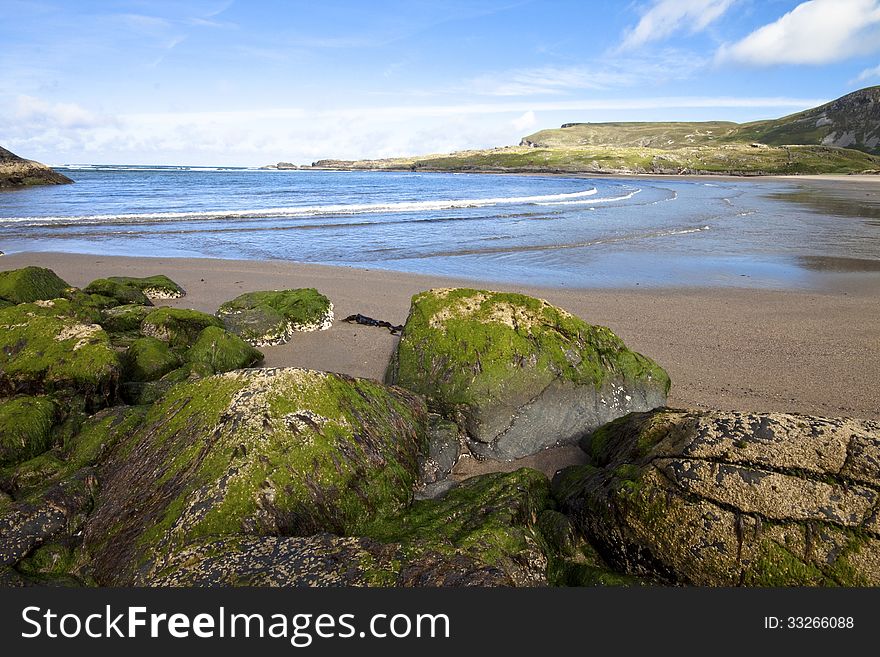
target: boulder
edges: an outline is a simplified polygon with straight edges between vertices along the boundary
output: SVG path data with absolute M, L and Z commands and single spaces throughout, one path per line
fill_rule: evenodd
M 71 535 L 80 529 L 85 515 L 91 508 L 97 486 L 97 481 L 91 469 L 85 469 L 72 476 L 49 486 L 45 489 L 23 500 L 0 505 L 0 565 L 14 565 L 39 546 L 65 535 Z
M 66 282 L 56 275 L 51 269 L 32 266 L 19 269 L 0 272 L 0 298 L 14 304 L 28 303 L 40 300 L 48 300 L 63 297 L 69 286 Z
M 880 585 L 880 526 L 877 509 L 880 502 L 880 426 L 877 422 L 796 415 L 662 410 L 646 413 L 635 413 L 610 423 L 583 440 L 593 464 L 565 469 L 554 478 L 554 490 L 564 510 L 612 566 L 627 573 L 654 577 L 670 583 L 710 586 L 769 586 Z
M 308 537 L 240 536 L 203 540 L 186 547 L 173 557 L 160 572 L 144 583 L 154 586 L 258 586 L 262 587 L 415 586 L 508 586 L 512 583 L 501 570 L 487 566 L 462 555 L 426 555 L 413 560 L 400 545 L 378 543 L 371 539 L 320 534 Z
M 420 470 L 419 483 L 421 487 L 446 479 L 452 471 L 458 461 L 461 454 L 460 434 L 456 424 L 431 413 L 428 432 L 428 451 L 420 457 Z
M 48 450 L 51 445 L 52 430 L 59 418 L 60 410 L 55 401 L 47 397 L 18 396 L 6 401 L 0 401 L 0 467 L 14 465 L 34 457 Z
M 209 326 L 201 332 L 195 342 L 185 354 L 185 360 L 190 363 L 200 363 L 208 366 L 213 373 L 220 373 L 255 366 L 263 360 L 263 354 L 239 337 L 219 327 Z
M 166 276 L 162 275 L 155 275 L 147 277 L 131 277 L 115 276 L 107 277 L 109 281 L 123 285 L 138 288 L 148 299 L 166 300 L 182 298 L 186 294 L 184 289 L 175 282 Z
M 544 474 L 536 470 L 522 468 L 510 473 L 494 473 L 473 477 L 462 482 L 437 499 L 418 500 L 400 513 L 380 516 L 364 530 L 366 535 L 379 541 L 405 545 L 409 555 L 464 555 L 483 565 L 498 569 L 516 586 L 535 586 L 546 585 L 547 556 L 543 539 L 537 524 L 538 514 L 552 506 L 549 482 Z
M 509 461 L 556 445 L 574 443 L 590 430 L 631 411 L 650 409 L 664 404 L 670 383 L 667 373 L 652 360 L 630 350 L 609 328 L 590 325 L 545 301 L 519 294 L 462 289 L 435 289 L 415 296 L 402 336 L 387 373 L 387 381 L 427 396 L 429 408 L 456 422 L 469 439 L 469 446 L 476 455 Z
M 185 349 L 194 343 L 203 329 L 209 326 L 223 327 L 223 322 L 211 315 L 190 309 L 185 309 L 162 307 L 153 311 L 145 317 L 141 325 L 141 332 L 148 337 L 153 337 L 168 342 L 174 348 Z
M 127 304 L 104 309 L 101 313 L 98 323 L 107 331 L 113 333 L 134 332 L 139 331 L 144 319 L 155 310 L 153 307 L 135 304 Z
M 48 184 L 64 184 L 73 183 L 71 179 L 55 171 L 46 165 L 35 161 L 24 159 L 5 149 L 0 146 L 0 188 Z
M 179 357 L 173 353 L 167 343 L 156 338 L 148 337 L 135 339 L 129 346 L 122 359 L 124 376 L 127 381 L 133 381 L 137 382 L 157 380 L 178 367 L 181 361 Z
M 31 304 L 23 304 L 0 310 L 0 397 L 18 394 L 42 394 L 56 392 L 66 396 L 77 396 L 88 409 L 104 406 L 115 396 L 120 373 L 120 363 L 107 335 L 99 325 L 86 323 L 63 313 L 63 309 L 45 306 L 54 302 L 38 302 Z
M 138 431 L 117 445 L 98 470 L 103 491 L 85 530 L 85 546 L 100 584 L 130 584 L 148 561 L 159 567 L 174 552 L 197 538 L 240 534 L 263 535 L 310 535 L 323 531 L 351 535 L 377 515 L 387 516 L 408 503 L 417 474 L 417 456 L 424 446 L 426 418 L 423 402 L 409 393 L 369 381 L 334 374 L 295 369 L 254 369 L 240 370 L 174 386 L 149 411 Z
M 89 284 L 83 291 L 88 294 L 93 294 L 114 299 L 118 305 L 136 304 L 139 305 L 152 305 L 148 299 L 138 287 L 122 284 L 113 280 L 107 279 L 96 279 Z
M 548 479 L 537 471 L 522 469 L 514 473 L 485 475 L 469 479 L 442 499 L 417 502 L 397 514 L 381 515 L 363 528 L 366 536 L 344 537 L 322 533 L 307 537 L 239 536 L 200 539 L 181 548 L 159 566 L 144 569 L 148 577 L 135 583 L 163 586 L 525 586 L 546 585 L 544 544 L 536 524 L 537 515 L 551 504 Z
M 312 288 L 290 290 L 249 292 L 221 305 L 217 314 L 223 321 L 227 329 L 256 347 L 286 343 L 295 332 L 329 329 L 333 321 L 333 306 L 329 299 Z

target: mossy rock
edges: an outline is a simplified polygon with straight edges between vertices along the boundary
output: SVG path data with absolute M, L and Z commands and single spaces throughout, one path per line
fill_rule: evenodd
M 333 306 L 329 299 L 313 288 L 288 290 L 249 292 L 221 305 L 217 314 L 223 321 L 227 329 L 255 346 L 264 346 L 284 343 L 290 339 L 294 332 L 303 331 L 323 330 L 329 328 L 333 321 Z
M 139 331 L 143 321 L 150 313 L 154 311 L 154 308 L 147 306 L 135 304 L 126 304 L 104 309 L 98 322 L 107 331 L 113 333 L 119 333 Z
M 165 275 L 156 275 L 147 277 L 134 277 L 112 276 L 107 279 L 112 282 L 123 285 L 138 288 L 148 299 L 155 299 L 166 300 L 182 298 L 186 294 L 183 288 Z
M 18 464 L 44 452 L 51 446 L 52 430 L 59 419 L 60 409 L 55 401 L 47 397 L 18 396 L 6 401 L 0 401 L 0 467 Z
M 19 393 L 34 394 L 57 392 L 70 397 L 78 397 L 86 408 L 98 408 L 104 406 L 115 397 L 120 373 L 120 363 L 107 335 L 99 325 L 84 323 L 73 317 L 51 314 L 38 302 L 34 304 L 22 304 L 0 311 L 0 396 L 8 396 Z
M 150 301 L 139 288 L 131 285 L 127 285 L 108 279 L 96 279 L 89 284 L 84 290 L 85 293 L 99 295 L 105 297 L 114 299 L 120 305 L 134 304 L 143 305 L 151 305 Z
M 68 543 L 59 541 L 43 545 L 35 550 L 17 565 L 17 569 L 24 575 L 34 577 L 48 576 L 52 577 L 70 576 L 77 562 L 75 551 Z
M 155 310 L 146 316 L 141 325 L 141 330 L 144 335 L 166 341 L 174 348 L 185 349 L 194 343 L 203 329 L 210 326 L 223 327 L 223 322 L 211 315 L 194 310 L 162 307 Z
M 0 298 L 15 304 L 28 303 L 40 300 L 46 300 L 62 297 L 70 286 L 50 269 L 32 266 L 19 269 L 0 272 Z
M 306 537 L 240 536 L 200 539 L 179 550 L 156 572 L 152 571 L 137 584 L 162 587 L 207 587 L 228 586 L 265 587 L 342 587 L 384 586 L 407 587 L 418 586 L 481 587 L 514 585 L 500 569 L 486 565 L 466 555 L 426 553 L 416 557 L 409 556 L 407 546 L 380 543 L 364 537 L 342 537 L 323 533 Z
M 100 501 L 85 530 L 85 544 L 97 579 L 103 584 L 127 584 L 147 561 L 159 565 L 175 551 L 198 538 L 240 534 L 263 535 L 310 535 L 323 531 L 353 535 L 374 518 L 396 512 L 409 501 L 418 468 L 418 454 L 424 447 L 427 417 L 423 402 L 411 394 L 370 381 L 327 373 L 293 369 L 248 369 L 175 385 L 151 408 L 138 431 L 117 446 L 99 470 L 102 487 Z
M 485 565 L 499 568 L 517 586 L 546 585 L 545 573 L 547 564 L 545 545 L 536 521 L 540 513 L 552 506 L 549 482 L 543 473 L 526 467 L 510 473 L 494 473 L 470 478 L 453 488 L 442 498 L 416 501 L 402 513 L 382 516 L 366 529 L 365 535 L 383 542 L 403 544 L 411 558 L 415 558 L 424 553 L 467 555 Z
M 64 479 L 50 484 L 25 498 L 14 501 L 0 509 L 0 566 L 10 566 L 16 564 L 41 545 L 71 538 L 80 532 L 87 515 L 92 508 L 97 487 L 97 479 L 91 469 L 84 469 Z
M 52 449 L 20 463 L 16 465 L 8 466 L 0 470 L 0 489 L 17 498 L 24 496 L 69 471 L 68 464 L 62 460 L 58 449 Z
M 124 377 L 126 381 L 140 382 L 157 380 L 178 367 L 181 362 L 179 357 L 172 352 L 167 342 L 151 337 L 143 337 L 133 341 L 122 358 Z
M 238 336 L 218 327 L 211 326 L 204 329 L 199 335 L 195 342 L 185 355 L 185 361 L 192 363 L 200 363 L 209 367 L 213 373 L 220 373 L 254 366 L 263 361 L 263 354 Z
M 542 300 L 518 294 L 467 289 L 435 289 L 416 295 L 387 374 L 388 381 L 427 396 L 429 408 L 456 422 L 470 440 L 471 450 L 480 455 L 509 461 L 554 445 L 574 443 L 588 431 L 629 412 L 663 406 L 671 382 L 665 371 L 650 359 L 632 351 L 608 328 L 591 325 Z
M 880 498 L 880 422 L 782 414 L 758 414 L 723 412 L 692 412 L 663 409 L 648 413 L 635 413 L 602 427 L 583 442 L 594 464 L 565 469 L 554 478 L 554 491 L 564 511 L 615 570 L 672 583 L 711 586 L 880 586 L 880 531 L 876 511 Z

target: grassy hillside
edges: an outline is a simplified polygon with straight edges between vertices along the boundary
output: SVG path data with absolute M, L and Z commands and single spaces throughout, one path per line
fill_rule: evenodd
M 356 161 L 322 160 L 312 165 L 325 168 L 364 169 L 405 169 L 439 171 L 495 171 L 682 174 L 691 173 L 746 175 L 849 173 L 880 171 L 880 87 L 872 87 L 852 93 L 825 105 L 777 119 L 743 124 L 728 122 L 656 122 L 570 123 L 558 129 L 543 130 L 523 138 L 519 146 L 407 158 Z
M 410 158 L 356 161 L 323 160 L 315 163 L 316 167 L 338 169 L 381 169 L 437 171 L 549 172 L 616 173 L 770 175 L 831 173 L 852 173 L 880 169 L 880 157 L 848 149 L 818 146 L 765 147 L 755 148 L 745 144 L 721 144 L 714 146 L 685 147 L 673 150 L 619 146 L 601 146 L 560 149 L 525 147 L 513 147 Z

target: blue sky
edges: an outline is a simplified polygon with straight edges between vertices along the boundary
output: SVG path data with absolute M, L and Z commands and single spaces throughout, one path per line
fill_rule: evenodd
M 359 158 L 438 152 L 512 144 L 528 133 L 572 121 L 643 120 L 756 120 L 794 112 L 880 81 L 880 0 L 643 0 L 611 2 L 552 0 L 309 1 L 215 0 L 182 1 L 130 0 L 0 0 L 0 144 L 22 155 L 51 163 L 138 163 L 260 165 L 281 160 L 305 163 L 324 157 Z

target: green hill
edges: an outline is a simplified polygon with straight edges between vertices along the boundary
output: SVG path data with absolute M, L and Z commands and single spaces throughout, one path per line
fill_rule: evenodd
M 599 145 L 654 148 L 663 150 L 728 143 L 758 143 L 775 146 L 793 145 L 830 146 L 853 149 L 873 154 L 880 154 L 880 85 L 851 93 L 824 105 L 778 119 L 739 124 L 730 122 L 654 122 L 568 123 L 557 129 L 542 130 L 524 138 L 519 145 L 525 146 L 551 148 L 580 148 Z
M 321 160 L 312 165 L 318 168 L 341 169 L 403 169 L 433 171 L 539 172 L 768 175 L 880 172 L 880 87 L 871 87 L 854 92 L 822 106 L 777 119 L 741 124 L 720 121 L 700 122 L 646 122 L 568 123 L 557 129 L 542 130 L 526 137 L 516 146 L 415 157 L 357 161 Z

